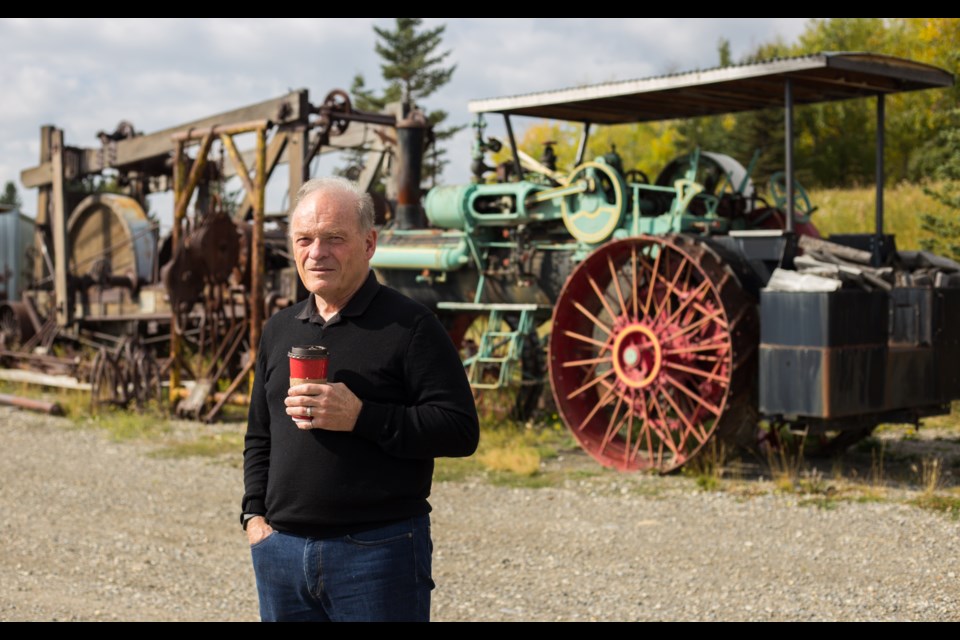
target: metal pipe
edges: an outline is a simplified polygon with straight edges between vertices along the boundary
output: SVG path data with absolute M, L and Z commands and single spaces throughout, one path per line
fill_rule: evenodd
M 577 158 L 575 164 L 577 166 L 583 164 L 587 148 L 587 143 L 591 126 L 591 122 L 583 122 L 584 126 L 578 147 Z
M 785 83 L 785 163 L 786 185 L 786 230 L 789 234 L 794 232 L 794 188 L 793 143 L 793 103 L 792 78 L 786 78 Z
M 426 226 L 421 206 L 421 197 L 420 188 L 425 137 L 429 124 L 421 111 L 415 110 L 397 124 L 397 137 L 399 150 L 396 180 L 396 195 L 397 199 L 396 222 L 400 229 L 414 229 Z
M 42 401 L 6 394 L 0 394 L 0 404 L 18 407 L 51 415 L 63 415 L 63 411 L 60 405 L 56 403 Z
M 884 215 L 884 159 L 885 137 L 885 94 L 877 94 L 876 119 L 876 180 L 875 243 L 873 254 L 873 260 L 874 266 L 880 266 L 881 249 L 883 241 Z
M 396 127 L 396 117 L 391 114 L 382 114 L 359 111 L 344 112 L 322 107 L 316 110 L 319 115 L 335 115 L 336 119 L 344 120 L 352 122 L 357 122 L 392 127 Z
M 519 155 L 511 122 L 508 114 L 504 114 L 504 120 L 507 131 L 514 162 L 514 165 L 518 180 L 522 180 L 523 174 Z

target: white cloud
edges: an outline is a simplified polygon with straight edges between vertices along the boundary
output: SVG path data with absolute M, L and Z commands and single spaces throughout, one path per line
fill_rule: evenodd
M 40 125 L 53 124 L 64 129 L 68 144 L 95 146 L 98 130 L 112 130 L 120 120 L 131 120 L 139 130 L 150 132 L 285 94 L 289 90 L 306 87 L 316 103 L 334 88 L 348 89 L 355 73 L 364 73 L 370 86 L 379 86 L 379 60 L 374 52 L 375 35 L 371 25 L 389 26 L 393 19 L 306 18 L 244 18 L 46 19 L 0 18 L 0 39 L 6 51 L 0 77 L 6 96 L 0 103 L 0 182 L 13 180 L 19 185 L 20 171 L 37 163 Z M 427 18 L 427 25 L 447 24 L 444 42 L 458 68 L 451 83 L 426 101 L 426 107 L 447 109 L 452 123 L 469 123 L 468 100 L 530 92 L 716 65 L 719 37 L 729 38 L 736 58 L 779 35 L 789 42 L 802 30 L 806 19 L 548 18 L 489 18 L 457 19 Z M 457 183 L 469 179 L 469 153 L 472 131 L 469 127 L 448 145 L 451 163 L 444 180 Z M 20 187 L 26 210 L 33 211 L 35 194 Z

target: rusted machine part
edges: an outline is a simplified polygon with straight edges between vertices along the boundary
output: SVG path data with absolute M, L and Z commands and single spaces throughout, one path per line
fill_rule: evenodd
M 558 412 L 581 446 L 601 464 L 621 470 L 654 470 L 665 473 L 678 469 L 713 439 L 740 445 L 755 444 L 757 425 L 754 392 L 759 326 L 755 301 L 743 290 L 724 258 L 702 240 L 680 235 L 658 237 L 644 236 L 613 242 L 599 248 L 574 270 L 560 294 L 554 311 L 549 356 L 549 372 Z
M 321 106 L 317 110 L 321 117 L 321 125 L 325 134 L 337 136 L 342 135 L 348 128 L 351 119 L 342 117 L 353 112 L 349 94 L 342 90 L 336 89 L 329 92 Z
M 240 237 L 235 224 L 226 214 L 213 214 L 185 238 L 181 247 L 175 248 L 173 258 L 161 270 L 161 278 L 175 312 L 184 313 L 195 303 L 201 301 L 205 284 L 227 282 L 232 273 L 238 266 L 241 252 Z
M 81 201 L 74 209 L 67 223 L 70 262 L 68 267 L 73 278 L 85 278 L 89 283 L 116 286 L 125 286 L 135 290 L 141 282 L 151 280 L 157 255 L 157 240 L 155 226 L 149 219 L 138 202 L 130 197 L 114 194 L 93 194 Z
M 128 391 L 128 402 L 132 401 L 137 408 L 144 408 L 155 402 L 160 403 L 162 394 L 162 383 L 161 368 L 151 352 L 138 343 L 128 343 L 124 351 L 125 379 Z
M 160 402 L 162 391 L 161 368 L 148 350 L 135 341 L 127 340 L 115 355 L 105 348 L 100 349 L 94 359 L 90 374 L 91 396 L 91 405 L 94 412 L 104 406 L 112 406 L 127 407 L 133 405 L 140 409 L 147 407 L 151 402 Z
M 174 249 L 173 258 L 161 268 L 161 280 L 168 295 L 175 316 L 179 316 L 188 312 L 195 302 L 201 299 L 204 285 L 202 257 L 195 256 L 182 245 Z
M 31 353 L 25 350 L 15 351 L 0 349 L 0 361 L 12 363 L 14 367 L 57 375 L 74 375 L 81 366 L 80 357 L 64 357 L 42 354 Z
M 423 113 L 415 109 L 405 118 L 397 123 L 397 128 L 399 147 L 399 159 L 397 177 L 398 186 L 396 219 L 398 228 L 403 229 L 422 228 L 426 226 L 426 220 L 420 202 L 420 187 L 425 136 L 429 126 Z
M 188 253 L 203 263 L 205 278 L 214 283 L 223 283 L 227 281 L 233 269 L 237 266 L 240 249 L 239 235 L 236 226 L 225 213 L 218 213 L 207 217 L 197 229 L 186 238 L 185 243 Z
M 63 415 L 63 408 L 57 403 L 37 400 L 6 394 L 0 394 L 0 404 L 8 405 L 44 413 L 51 415 Z
M 237 222 L 237 228 L 239 247 L 236 264 L 233 273 L 231 277 L 234 282 L 249 290 L 251 282 L 252 250 L 252 240 L 253 230 L 251 225 L 241 222 Z
M 91 408 L 94 413 L 106 406 L 125 406 L 126 402 L 125 393 L 125 385 L 122 384 L 120 371 L 116 360 L 105 348 L 101 348 L 94 358 L 90 374 L 91 396 Z
M 30 316 L 27 305 L 22 302 L 9 301 L 0 304 L 0 349 L 7 349 L 16 350 L 34 335 L 35 331 Z

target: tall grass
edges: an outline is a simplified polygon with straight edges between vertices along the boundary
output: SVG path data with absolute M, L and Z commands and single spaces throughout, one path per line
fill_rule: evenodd
M 809 198 L 817 208 L 812 217 L 812 221 L 824 236 L 845 233 L 871 233 L 875 231 L 875 216 L 876 192 L 874 187 L 863 188 L 809 190 Z M 921 185 L 902 183 L 884 190 L 884 233 L 895 235 L 897 248 L 904 250 L 918 250 L 924 233 L 921 227 L 921 215 L 925 213 L 949 213 L 951 209 L 924 194 Z

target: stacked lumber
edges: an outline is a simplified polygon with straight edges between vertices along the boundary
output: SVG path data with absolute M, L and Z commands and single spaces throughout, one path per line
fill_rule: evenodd
M 802 291 L 827 292 L 847 288 L 858 288 L 870 291 L 889 291 L 896 287 L 917 287 L 960 288 L 960 263 L 925 251 L 899 251 L 892 255 L 887 265 L 879 267 L 872 266 L 872 253 L 829 241 L 805 236 L 800 236 L 799 246 L 803 253 L 794 259 L 795 271 L 776 269 L 767 285 L 767 290 L 780 291 Z

